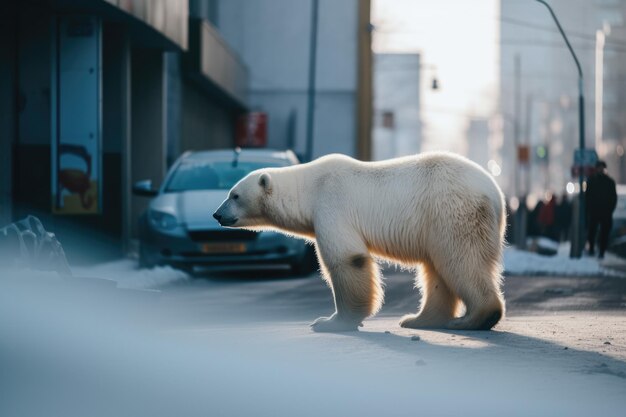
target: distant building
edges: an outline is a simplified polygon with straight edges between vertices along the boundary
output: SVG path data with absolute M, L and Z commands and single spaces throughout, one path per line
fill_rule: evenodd
M 373 142 L 373 159 L 380 160 L 418 153 L 421 147 L 422 139 L 422 129 L 420 95 L 421 58 L 419 54 L 374 54 L 374 103 Z
M 602 104 L 602 128 L 597 132 L 602 134 L 599 140 L 601 157 L 607 160 L 610 174 L 614 176 L 619 183 L 626 183 L 626 47 L 626 0 L 617 0 L 615 1 L 604 1 L 603 11 L 605 16 L 605 38 L 603 51 Z
M 466 133 L 467 153 L 467 157 L 487 170 L 487 164 L 490 158 L 490 129 L 488 119 L 478 118 L 473 119 L 469 120 Z
M 518 121 L 521 143 L 530 145 L 530 150 L 545 149 L 545 156 L 531 154 L 529 172 L 530 193 L 542 195 L 547 188 L 560 193 L 571 178 L 570 169 L 573 162 L 573 152 L 578 146 L 578 76 L 574 62 L 547 9 L 541 3 L 501 1 L 500 60 L 500 98 L 502 139 L 499 151 L 503 162 L 502 184 L 507 192 L 512 192 L 515 174 L 514 125 Z M 580 61 L 584 75 L 586 148 L 595 148 L 597 143 L 600 156 L 608 160 L 610 172 L 621 182 L 626 182 L 624 151 L 626 144 L 625 106 L 626 86 L 624 79 L 625 55 L 622 48 L 626 40 L 626 0 L 587 1 L 583 0 L 555 0 L 550 2 L 562 25 Z M 596 70 L 597 31 L 608 30 L 602 58 L 603 74 L 599 75 L 603 85 L 603 94 L 597 95 Z M 516 120 L 515 56 L 519 56 L 520 66 L 518 111 Z M 603 117 L 598 118 L 596 98 L 603 100 L 601 106 Z M 601 137 L 595 137 L 602 131 Z

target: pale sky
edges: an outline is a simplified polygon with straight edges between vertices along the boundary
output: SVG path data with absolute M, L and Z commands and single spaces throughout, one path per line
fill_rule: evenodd
M 372 0 L 372 22 L 375 26 L 373 46 L 375 52 L 419 52 L 422 56 L 422 62 L 427 65 L 434 65 L 441 89 L 434 91 L 430 89 L 433 71 L 425 68 L 422 73 L 422 118 L 425 124 L 423 150 L 450 150 L 464 152 L 465 132 L 468 117 L 474 116 L 485 117 L 492 115 L 496 104 L 498 84 L 498 26 L 499 0 Z

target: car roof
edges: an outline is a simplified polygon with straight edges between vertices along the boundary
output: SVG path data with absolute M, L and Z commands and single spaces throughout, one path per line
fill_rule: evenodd
M 299 162 L 295 154 L 291 151 L 268 149 L 264 148 L 262 149 L 241 149 L 239 157 L 239 161 L 263 161 L 282 160 L 291 162 L 293 164 L 297 164 Z M 185 154 L 181 157 L 181 161 L 221 160 L 232 160 L 235 155 L 234 149 L 222 149 L 220 150 L 192 151 Z

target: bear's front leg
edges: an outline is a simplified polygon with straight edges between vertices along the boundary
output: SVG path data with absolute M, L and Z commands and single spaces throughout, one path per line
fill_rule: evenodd
M 315 332 L 333 332 L 356 331 L 364 319 L 378 312 L 382 304 L 383 298 L 383 292 L 378 267 L 369 254 L 365 246 L 357 236 L 350 237 L 350 233 L 339 234 L 335 231 L 331 237 L 317 233 L 317 249 L 323 276 L 333 293 L 336 312 L 329 317 L 322 317 L 316 320 L 311 326 Z

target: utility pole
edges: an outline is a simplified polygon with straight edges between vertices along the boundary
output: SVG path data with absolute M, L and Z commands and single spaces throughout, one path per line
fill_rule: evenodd
M 526 198 L 526 193 L 522 193 L 521 180 L 521 167 L 519 151 L 520 147 L 521 93 L 521 58 L 519 54 L 515 54 L 514 61 L 514 76 L 515 80 L 514 93 L 514 148 L 514 193 L 519 202 L 515 217 L 515 244 L 518 249 L 526 249 L 526 244 L 527 215 Z
M 583 163 L 585 151 L 585 132 L 584 95 L 583 72 L 579 61 L 553 10 L 547 2 L 543 0 L 535 0 L 542 4 L 548 9 L 568 48 L 576 65 L 578 73 L 579 107 L 579 150 L 581 161 L 579 168 L 579 188 L 577 218 L 576 226 L 572 234 L 572 241 L 570 255 L 571 258 L 581 258 L 585 241 L 584 237 L 585 223 L 585 205 L 583 183 L 584 182 Z
M 532 132 L 532 116 L 533 98 L 532 94 L 528 93 L 526 97 L 526 101 L 525 128 L 526 138 L 525 143 L 529 150 L 532 150 L 531 142 Z M 526 172 L 525 182 L 526 182 L 524 195 L 525 199 L 530 192 L 531 188 L 531 164 L 530 160 L 529 160 Z M 531 155 L 532 155 L 532 151 L 529 151 Z
M 597 30 L 596 33 L 595 64 L 595 147 L 600 156 L 603 156 L 603 97 L 604 59 L 605 33 L 603 30 Z
M 514 92 L 514 148 L 515 146 L 514 153 L 515 157 L 514 164 L 515 169 L 514 170 L 514 193 L 517 198 L 521 197 L 520 178 L 520 166 L 518 152 L 520 141 L 520 124 L 521 94 L 520 90 L 521 82 L 521 59 L 519 54 L 515 54 L 514 61 L 514 77 L 515 81 Z
M 315 96 L 316 80 L 317 42 L 318 22 L 319 0 L 312 0 L 311 23 L 309 58 L 309 70 L 308 93 L 307 115 L 306 138 L 306 145 L 305 156 L 306 162 L 311 161 L 313 157 L 313 144 L 315 113 Z

